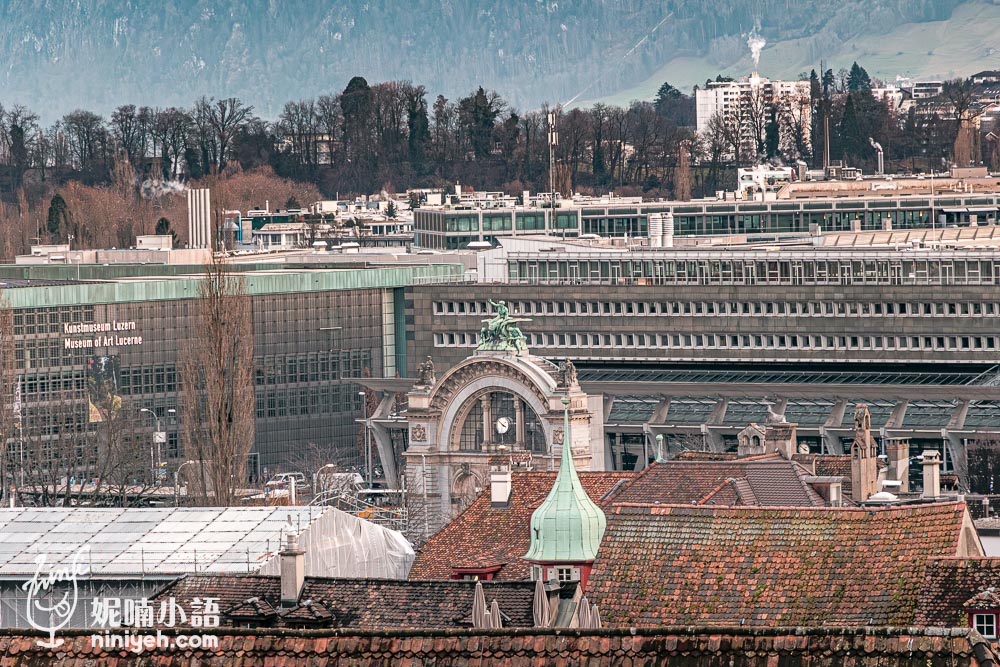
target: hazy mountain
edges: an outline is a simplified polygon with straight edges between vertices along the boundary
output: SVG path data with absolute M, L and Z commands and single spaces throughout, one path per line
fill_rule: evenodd
M 746 57 L 746 34 L 754 28 L 771 43 L 795 39 L 799 52 L 814 62 L 856 35 L 886 32 L 903 23 L 947 20 L 961 0 L 677 0 L 350 0 L 317 2 L 304 0 L 3 0 L 0 4 L 0 103 L 27 103 L 49 120 L 78 106 L 104 112 L 119 104 L 188 105 L 199 95 L 241 96 L 264 116 L 274 116 L 284 101 L 342 90 L 351 76 L 361 74 L 371 82 L 406 78 L 450 97 L 466 94 L 480 84 L 523 107 L 612 94 L 643 82 L 666 63 L 691 58 L 721 70 Z

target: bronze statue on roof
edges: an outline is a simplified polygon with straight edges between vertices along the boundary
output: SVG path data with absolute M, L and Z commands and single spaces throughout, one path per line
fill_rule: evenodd
M 496 315 L 488 320 L 483 320 L 485 326 L 480 329 L 480 343 L 477 350 L 488 351 L 513 351 L 518 354 L 527 352 L 527 348 L 525 336 L 517 326 L 518 322 L 531 321 L 526 318 L 514 318 L 510 316 L 510 311 L 505 301 L 496 302 L 489 300 L 490 305 L 496 310 Z

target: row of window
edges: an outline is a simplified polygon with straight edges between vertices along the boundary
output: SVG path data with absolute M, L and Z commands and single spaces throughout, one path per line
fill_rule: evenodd
M 512 253 L 507 263 L 511 282 L 563 282 L 629 284 L 787 284 L 800 285 L 823 284 L 879 284 L 898 285 L 925 284 L 997 284 L 1000 280 L 1000 263 L 990 259 L 945 257 L 906 256 L 899 258 L 806 258 L 790 256 L 782 259 L 757 259 L 752 256 L 738 259 L 713 259 L 698 257 L 677 260 L 632 253 L 622 257 L 604 258 L 582 256 L 569 259 L 549 258 L 544 259 Z
M 258 363 L 255 373 L 255 384 L 259 386 L 264 385 L 275 385 L 305 382 L 326 382 L 340 379 L 342 377 L 361 377 L 367 368 L 371 373 L 372 352 L 369 348 L 364 350 L 346 350 L 294 355 L 265 355 Z
M 633 333 L 621 334 L 562 333 L 558 334 L 525 333 L 528 346 L 570 348 L 620 348 L 624 347 L 654 349 L 688 348 L 711 349 L 810 349 L 833 350 L 850 349 L 893 350 L 1000 350 L 1000 336 L 872 336 L 786 335 L 658 334 Z M 478 334 L 473 332 L 435 333 L 434 341 L 435 347 L 475 347 L 478 343 Z
M 94 306 L 74 306 L 76 307 L 53 308 L 36 308 L 16 309 L 13 315 L 14 335 L 19 336 L 27 334 L 57 333 L 62 332 L 64 323 L 92 322 L 94 318 Z
M 522 315 L 667 315 L 773 315 L 816 316 L 950 316 L 993 317 L 1000 316 L 1000 302 L 947 302 L 943 303 L 893 302 L 779 302 L 747 301 L 737 302 L 673 301 L 669 302 L 597 301 L 587 302 L 565 301 L 514 301 L 507 304 L 513 314 Z M 493 308 L 485 301 L 436 301 L 433 305 L 434 313 L 440 315 L 446 314 L 493 315 Z
M 353 414 L 361 411 L 361 399 L 354 385 L 325 385 L 327 386 L 293 388 L 285 390 L 272 390 L 256 393 L 256 415 L 258 419 L 348 412 Z

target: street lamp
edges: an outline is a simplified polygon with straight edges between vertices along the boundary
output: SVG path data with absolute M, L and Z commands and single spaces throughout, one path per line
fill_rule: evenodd
M 166 442 L 165 434 L 160 427 L 160 418 L 154 411 L 148 408 L 142 408 L 138 412 L 151 414 L 155 421 L 155 429 L 150 450 L 152 475 L 154 482 L 158 480 L 158 465 L 160 457 L 159 445 Z
M 366 392 L 362 391 L 358 393 L 362 400 L 363 417 L 365 440 L 366 464 L 366 473 L 368 488 L 372 489 L 372 462 L 370 438 L 367 409 L 367 396 Z
M 174 492 L 175 500 L 175 507 L 179 506 L 179 475 L 182 469 L 187 465 L 197 463 L 193 460 L 188 460 L 183 463 L 179 466 L 175 472 Z
M 330 467 L 336 472 L 337 466 L 332 463 L 328 463 L 319 468 L 313 475 L 313 492 L 316 497 L 322 492 L 326 492 L 328 490 L 326 485 L 321 486 L 323 471 Z

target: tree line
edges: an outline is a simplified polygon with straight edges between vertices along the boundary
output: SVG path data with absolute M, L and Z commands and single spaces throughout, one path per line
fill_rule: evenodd
M 148 196 L 165 182 L 196 180 L 266 167 L 282 178 L 312 185 L 325 197 L 416 187 L 441 187 L 459 182 L 478 188 L 513 192 L 549 190 L 548 109 L 523 112 L 483 86 L 458 99 L 431 98 L 424 87 L 404 80 L 370 85 L 363 77 L 353 77 L 343 91 L 287 102 L 274 121 L 257 117 L 252 106 L 237 98 L 200 98 L 189 108 L 117 107 L 108 118 L 80 109 L 43 128 L 35 112 L 22 106 L 0 107 L 0 195 L 20 207 L 45 198 L 72 181 L 91 186 L 118 185 Z M 796 136 L 780 136 L 781 110 L 777 105 L 756 109 L 757 140 L 748 146 L 733 141 L 737 134 L 720 121 L 708 132 L 696 135 L 694 99 L 665 82 L 653 101 L 636 101 L 625 107 L 597 103 L 589 108 L 556 109 L 558 136 L 555 175 L 556 191 L 594 193 L 611 189 L 628 194 L 681 198 L 708 194 L 734 184 L 735 168 L 764 160 L 789 163 L 800 159 L 817 168 L 830 158 L 871 170 L 876 160 L 871 140 L 882 144 L 888 169 L 925 170 L 951 161 L 965 163 L 985 160 L 998 169 L 995 145 L 983 151 L 981 137 L 960 132 L 972 109 L 975 94 L 970 80 L 947 81 L 944 93 L 927 109 L 912 108 L 904 118 L 888 101 L 872 95 L 873 81 L 858 63 L 850 70 L 803 73 L 810 83 L 808 105 L 812 121 Z

